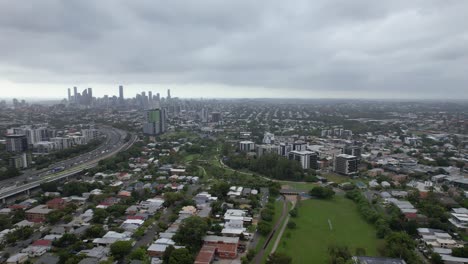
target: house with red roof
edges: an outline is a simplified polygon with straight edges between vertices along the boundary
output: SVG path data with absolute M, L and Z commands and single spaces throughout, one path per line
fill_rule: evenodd
M 54 209 L 59 210 L 64 209 L 66 205 L 66 201 L 64 199 L 57 197 L 59 198 L 55 198 L 47 202 L 46 204 L 49 209 Z

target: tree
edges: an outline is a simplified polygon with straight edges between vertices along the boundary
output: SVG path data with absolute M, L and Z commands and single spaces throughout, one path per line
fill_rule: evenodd
M 229 192 L 230 186 L 227 182 L 222 181 L 214 184 L 209 191 L 210 193 L 211 194 L 217 197 L 221 198 L 226 197 L 227 193 Z
M 132 242 L 130 241 L 118 241 L 114 243 L 113 243 L 110 248 L 111 254 L 113 256 L 117 259 L 122 259 L 129 254 L 132 250 Z
M 335 193 L 332 188 L 328 187 L 324 187 L 319 186 L 312 188 L 309 193 L 312 196 L 322 199 L 332 199 Z
M 468 258 L 468 246 L 464 246 L 463 248 L 456 248 L 452 249 L 452 255 L 456 257 Z
M 258 225 L 257 229 L 260 234 L 264 236 L 268 235 L 271 232 L 272 228 L 270 224 L 268 222 L 264 221 L 260 221 L 258 224 Z
M 62 211 L 56 210 L 51 212 L 46 215 L 46 221 L 51 224 L 55 224 L 59 222 L 60 221 L 64 214 Z
M 175 249 L 175 247 L 171 245 L 169 245 L 166 249 L 162 256 L 163 264 L 168 264 L 170 259 L 170 257 L 172 253 Z
M 385 252 L 387 256 L 392 257 L 399 258 L 403 258 L 406 262 L 411 263 L 418 263 L 419 260 L 414 251 L 416 244 L 414 240 L 405 232 L 394 232 L 390 234 L 385 238 Z
M 109 214 L 105 209 L 97 208 L 93 211 L 93 216 L 92 221 L 93 223 L 102 224 L 103 224 L 105 220 L 109 215 Z
M 433 252 L 430 256 L 430 258 L 431 264 L 444 264 L 444 261 L 443 261 L 441 256 L 437 253 Z
M 267 208 L 267 209 L 262 210 L 261 213 L 261 219 L 269 222 L 273 220 L 274 212 L 273 210 Z
M 178 192 L 169 192 L 164 194 L 164 201 L 165 199 L 164 205 L 167 207 L 171 206 L 177 202 L 183 200 L 184 198 L 183 194 L 182 194 Z
M 179 248 L 181 249 L 177 249 L 173 250 L 171 255 L 169 259 L 169 264 L 192 264 L 194 261 L 194 259 L 192 255 L 189 251 L 188 249 L 184 248 Z
M 295 229 L 296 227 L 296 223 L 290 220 L 287 225 L 288 228 L 291 229 Z
M 57 247 L 64 248 L 72 245 L 79 241 L 75 234 L 67 233 L 65 233 L 61 238 L 53 242 L 53 245 Z
M 288 264 L 292 263 L 292 258 L 284 253 L 280 253 L 276 252 L 274 253 L 269 255 L 267 260 L 266 263 L 267 264 Z
M 330 256 L 330 263 L 335 264 L 344 263 L 350 259 L 351 259 L 352 256 L 350 252 L 348 247 L 346 246 L 330 245 L 328 248 L 328 252 Z
M 297 207 L 294 207 L 289 213 L 291 217 L 296 218 L 298 215 L 298 211 Z
M 174 241 L 186 246 L 190 249 L 191 252 L 195 252 L 199 250 L 202 244 L 202 240 L 208 230 L 208 226 L 206 222 L 203 218 L 197 216 L 193 216 L 183 220 L 177 232 L 174 236 Z
M 146 259 L 147 257 L 146 250 L 144 248 L 140 247 L 135 250 L 133 250 L 130 254 L 129 258 L 132 260 L 140 260 L 142 261 Z
M 12 224 L 11 220 L 8 216 L 4 215 L 0 215 L 0 229 L 3 230 L 11 228 Z
M 57 192 L 58 188 L 58 186 L 57 182 L 53 181 L 55 182 L 48 182 L 42 183 L 40 184 L 40 188 L 41 188 L 43 192 Z
M 102 237 L 105 233 L 105 232 L 104 228 L 100 225 L 91 225 L 85 232 L 84 237 L 87 238 L 95 238 Z

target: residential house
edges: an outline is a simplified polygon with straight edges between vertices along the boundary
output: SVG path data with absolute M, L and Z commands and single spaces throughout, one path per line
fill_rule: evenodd
M 31 222 L 37 223 L 44 222 L 46 219 L 46 215 L 53 211 L 53 209 L 50 209 L 46 206 L 48 205 L 39 205 L 26 211 L 26 219 Z

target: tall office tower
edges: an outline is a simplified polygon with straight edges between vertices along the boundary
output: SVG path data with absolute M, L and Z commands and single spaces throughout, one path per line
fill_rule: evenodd
M 143 109 L 147 110 L 145 109 L 149 109 L 148 104 L 148 98 L 146 94 L 146 92 L 142 92 L 141 95 L 141 100 L 140 104 L 143 108 Z
M 352 175 L 357 173 L 358 171 L 359 161 L 357 157 L 355 156 L 344 154 L 340 154 L 335 157 L 334 164 L 334 171 L 340 174 L 347 175 Z
M 74 103 L 78 103 L 78 91 L 76 85 L 74 88 Z
M 70 104 L 71 100 L 71 88 L 68 88 L 68 101 Z
M 160 93 L 157 93 L 156 96 L 156 100 L 159 101 L 160 101 Z
M 92 88 L 88 88 L 88 95 L 91 99 L 93 96 Z
M 123 85 L 120 85 L 119 88 L 119 103 L 122 104 L 124 103 L 124 94 Z
M 203 123 L 207 123 L 208 121 L 208 112 L 206 108 L 202 108 L 201 111 L 201 120 Z
M 148 91 L 148 97 L 151 102 L 153 100 L 153 96 L 152 91 Z
M 145 112 L 145 122 L 143 125 L 143 130 L 144 134 L 152 136 L 163 134 L 166 130 L 166 110 L 163 108 L 157 108 L 153 109 L 147 110 Z
M 19 135 L 15 134 L 13 135 L 6 135 L 6 148 L 8 152 L 24 152 L 28 150 L 28 143 L 26 135 Z
M 168 89 L 167 92 L 167 99 L 171 99 L 170 89 Z
M 81 94 L 81 97 L 79 101 L 80 104 L 87 104 L 88 96 L 88 90 L 86 89 L 85 88 Z

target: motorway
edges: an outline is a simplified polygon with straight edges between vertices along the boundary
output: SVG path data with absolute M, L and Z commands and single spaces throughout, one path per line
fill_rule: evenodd
M 10 196 L 36 187 L 40 185 L 40 183 L 56 180 L 70 176 L 80 172 L 86 169 L 92 168 L 96 166 L 100 160 L 108 158 L 122 151 L 127 149 L 138 139 L 134 134 L 129 141 L 125 142 L 126 133 L 127 132 L 110 127 L 103 127 L 99 130 L 105 135 L 106 139 L 104 143 L 92 151 L 70 159 L 56 163 L 48 168 L 38 171 L 30 170 L 22 175 L 8 180 L 0 181 L 0 199 L 6 198 Z M 58 167 L 64 167 L 64 170 L 54 174 L 51 170 Z

